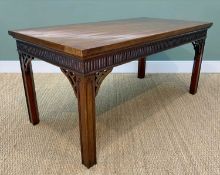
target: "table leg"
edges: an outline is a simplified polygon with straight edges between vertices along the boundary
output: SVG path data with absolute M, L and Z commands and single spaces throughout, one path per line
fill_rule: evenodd
M 80 132 L 81 154 L 82 159 L 82 163 L 88 168 L 89 168 L 96 164 L 96 134 L 95 109 L 95 98 L 98 93 L 100 87 L 102 82 L 107 75 L 112 71 L 112 68 L 97 72 L 91 75 L 83 76 L 76 75 L 75 73 L 70 70 L 65 69 L 61 68 L 61 70 L 65 75 L 68 79 L 72 86 L 76 96 L 78 99 L 79 122 Z
M 144 56 L 142 59 L 141 57 L 138 61 L 138 78 L 142 79 L 143 78 L 145 77 L 145 72 L 146 60 Z
M 26 99 L 27 106 L 29 115 L 29 119 L 32 124 L 34 125 L 39 123 L 39 115 L 37 103 L 36 96 L 34 81 L 32 69 L 31 60 L 34 58 L 30 56 L 22 53 L 19 53 L 19 57 L 20 61 L 22 75 L 24 88 Z
M 89 168 L 95 164 L 96 164 L 96 141 L 95 112 L 95 76 L 91 76 L 87 77 L 84 77 L 80 78 L 78 92 L 78 103 L 79 119 L 80 133 L 81 149 L 82 163 L 88 168 Z
M 202 62 L 203 55 L 205 43 L 205 39 L 201 39 L 201 40 L 196 41 L 192 43 L 194 47 L 195 53 L 194 59 L 194 63 L 192 72 L 190 88 L 190 93 L 194 95 L 195 94 L 196 94 L 198 86 L 199 79 L 201 66 Z

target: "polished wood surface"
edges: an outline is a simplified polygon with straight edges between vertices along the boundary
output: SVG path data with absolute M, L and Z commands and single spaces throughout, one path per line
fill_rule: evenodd
M 122 20 L 102 22 L 52 27 L 14 31 L 9 31 L 9 34 L 16 38 L 17 48 L 21 64 L 21 67 L 30 121 L 34 124 L 39 123 L 38 111 L 31 64 L 32 59 L 35 57 L 59 67 L 68 79 L 78 100 L 78 105 L 81 149 L 82 163 L 88 168 L 96 164 L 96 154 L 95 99 L 102 82 L 114 67 L 134 60 L 138 60 L 138 78 L 145 78 L 145 58 L 150 55 L 188 43 L 192 43 L 195 51 L 194 62 L 190 87 L 190 93 L 194 95 L 197 91 L 202 60 L 207 32 L 212 23 L 195 22 L 191 22 L 176 20 L 168 20 L 144 18 L 138 18 L 136 19 Z
M 48 48 L 63 52 L 72 55 L 76 56 L 77 58 L 84 59 L 90 58 L 92 56 L 102 54 L 108 51 L 115 49 L 119 49 L 127 47 L 157 40 L 181 34 L 210 27 L 213 23 L 201 22 L 195 22 L 179 20 L 158 19 L 150 18 L 137 18 L 135 19 L 128 19 L 111 21 L 97 22 L 93 23 L 77 24 L 60 26 L 40 28 L 21 30 L 9 31 L 9 34 L 17 39 L 28 42 Z

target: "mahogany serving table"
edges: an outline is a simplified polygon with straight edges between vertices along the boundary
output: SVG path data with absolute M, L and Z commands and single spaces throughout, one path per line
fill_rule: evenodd
M 75 94 L 78 100 L 79 122 L 82 163 L 88 168 L 96 164 L 96 143 L 95 110 L 95 98 L 98 92 L 100 86 L 103 80 L 111 71 L 114 67 L 134 60 L 138 60 L 138 78 L 144 78 L 145 74 L 145 57 L 149 55 L 169 49 L 188 43 L 192 43 L 195 51 L 194 62 L 192 73 L 190 89 L 190 94 L 195 94 L 197 90 L 204 46 L 208 28 L 212 26 L 212 23 L 176 20 L 172 20 L 145 18 L 138 18 L 134 19 L 129 19 L 81 24 L 29 29 L 24 30 L 8 31 L 16 39 L 20 62 L 29 116 L 30 122 L 35 125 L 39 122 L 39 116 L 36 97 L 32 70 L 31 61 L 35 57 L 57 66 L 59 66 L 61 70 L 69 80 L 73 88 Z

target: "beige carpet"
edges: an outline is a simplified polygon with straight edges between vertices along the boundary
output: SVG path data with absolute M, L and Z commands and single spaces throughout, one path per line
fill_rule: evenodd
M 188 92 L 190 74 L 155 74 L 147 75 L 145 79 L 137 79 L 135 74 L 119 74 L 109 75 L 103 83 L 96 99 L 97 113 L 97 158 L 98 164 L 88 170 L 81 163 L 77 106 L 77 102 L 68 80 L 61 74 L 35 74 L 35 80 L 41 123 L 33 127 L 29 122 L 23 90 L 22 80 L 20 74 L 0 74 L 0 175 L 6 175 L 10 174 L 17 175 L 54 175 L 58 174 L 109 175 L 115 174 L 119 175 L 142 174 L 181 174 L 205 174 L 209 175 L 220 174 L 220 74 L 202 74 L 197 95 L 192 96 Z

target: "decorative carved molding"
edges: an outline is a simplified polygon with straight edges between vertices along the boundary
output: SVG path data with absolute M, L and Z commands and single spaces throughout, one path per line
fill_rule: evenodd
M 73 72 L 83 73 L 84 67 L 84 65 L 82 61 L 73 57 L 59 52 L 41 47 L 21 41 L 17 40 L 17 48 L 20 53 L 25 53 L 34 57 L 45 61 L 63 68 L 69 69 L 75 71 Z
M 61 68 L 61 70 L 65 75 L 68 79 L 73 89 L 76 96 L 77 98 L 77 94 L 78 84 L 80 80 L 81 79 L 77 77 L 74 73 L 74 72 Z
M 108 70 L 106 69 L 102 71 L 96 73 L 95 76 L 95 93 L 97 96 L 98 92 L 98 91 L 100 87 L 102 82 L 105 78 L 112 70 L 113 68 L 109 69 Z
M 65 75 L 68 79 L 73 89 L 76 96 L 77 98 L 79 84 L 80 80 L 84 77 L 78 76 L 73 72 L 72 71 L 61 68 L 61 70 Z M 102 71 L 98 72 L 97 72 L 94 74 L 90 76 L 95 76 L 95 95 L 99 94 L 98 93 L 99 87 L 100 89 L 101 84 L 105 78 L 112 70 L 112 68 L 110 69 L 106 69 Z
M 21 65 L 26 73 L 29 69 L 29 65 L 31 64 L 31 61 L 35 58 L 27 54 L 20 52 L 19 53 L 19 57 L 21 64 Z
M 154 42 L 144 44 L 130 48 L 128 48 L 122 51 L 119 51 L 115 53 L 103 56 L 100 56 L 95 59 L 86 60 L 85 65 L 85 73 L 89 72 L 93 72 L 98 69 L 103 69 L 107 67 L 112 67 L 112 65 L 116 66 L 139 58 L 147 56 L 172 48 L 201 39 L 205 39 L 207 34 L 207 30 L 203 30 L 201 31 L 193 32 L 188 34 L 180 35 L 168 38 Z
M 199 40 L 192 42 L 194 49 L 196 53 L 197 54 L 201 54 L 201 50 L 202 51 L 205 44 L 205 39 L 200 39 L 202 40 Z
M 154 42 L 144 43 L 140 45 L 127 48 L 122 50 L 118 50 L 114 52 L 94 57 L 90 59 L 83 60 L 75 58 L 74 56 L 67 55 L 63 53 L 44 48 L 17 40 L 17 47 L 19 52 L 22 52 L 32 56 L 43 60 L 58 66 L 65 69 L 71 70 L 76 73 L 82 75 L 94 74 L 98 71 L 102 71 L 108 68 L 108 69 L 113 67 L 133 60 L 166 50 L 171 48 L 179 46 L 183 44 L 194 42 L 192 43 L 196 43 L 198 39 L 199 40 L 205 40 L 207 33 L 207 29 L 203 29 L 205 30 L 201 30 L 167 38 L 163 40 L 159 40 Z

